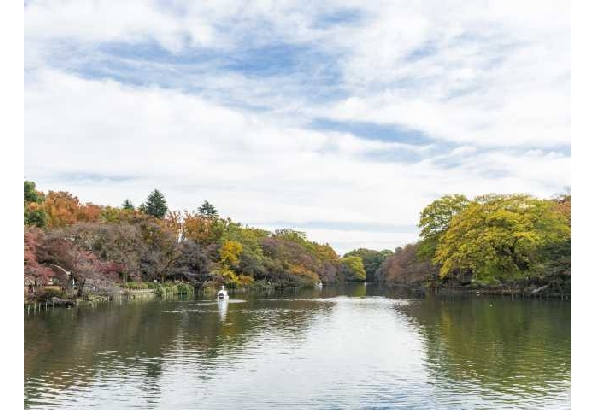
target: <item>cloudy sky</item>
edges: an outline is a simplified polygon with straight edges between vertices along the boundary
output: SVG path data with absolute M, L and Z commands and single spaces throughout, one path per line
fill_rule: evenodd
M 389 250 L 416 239 L 418 212 L 428 203 L 446 193 L 476 194 L 523 192 L 547 198 L 570 187 L 570 7 L 566 1 L 278 1 L 63 1 L 25 1 L 25 178 L 36 181 L 41 190 L 69 190 L 85 201 L 119 206 L 126 197 L 138 205 L 154 187 L 163 191 L 171 209 L 195 209 L 205 198 L 216 205 L 222 215 L 250 225 L 268 228 L 290 227 L 306 231 L 313 240 L 330 243 L 341 253 L 360 246 Z

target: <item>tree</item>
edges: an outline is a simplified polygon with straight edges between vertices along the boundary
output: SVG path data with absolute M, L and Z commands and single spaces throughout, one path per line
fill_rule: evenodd
M 265 274 L 265 268 L 263 262 L 263 253 L 260 244 L 260 239 L 269 236 L 269 232 L 265 230 L 247 227 L 243 227 L 238 223 L 229 223 L 225 228 L 224 233 L 218 242 L 225 243 L 225 241 L 236 241 L 242 245 L 242 250 L 239 257 L 238 266 L 236 270 L 244 275 L 247 275 L 260 280 Z
M 49 191 L 44 201 L 42 206 L 48 216 L 48 225 L 50 228 L 63 227 L 70 225 L 77 222 L 79 212 L 81 205 L 77 197 L 67 192 L 61 191 L 59 192 Z
M 122 205 L 122 209 L 128 211 L 134 211 L 135 208 L 131 201 L 129 199 L 125 199 L 125 200 Z
M 24 181 L 24 224 L 35 226 L 41 228 L 47 226 L 48 215 L 41 205 L 44 198 L 43 193 L 36 190 L 36 184 L 31 181 Z
M 360 248 L 347 253 L 343 257 L 350 256 L 357 256 L 361 257 L 366 273 L 366 281 L 371 282 L 376 281 L 375 273 L 384 261 L 394 253 L 389 250 L 378 251 L 364 248 Z
M 76 219 L 77 217 L 77 222 L 94 222 L 99 221 L 102 215 L 102 207 L 91 203 L 86 203 L 85 205 L 81 205 L 78 209 Z
M 27 203 L 33 202 L 37 203 L 41 203 L 43 199 L 43 194 L 36 190 L 36 186 L 35 182 L 31 181 L 24 181 L 24 202 Z
M 174 275 L 177 277 L 183 277 L 192 282 L 201 282 L 207 280 L 209 272 L 211 271 L 212 264 L 208 250 L 197 243 L 193 241 L 184 241 L 179 244 L 179 246 L 181 257 L 177 259 L 174 268 Z
M 420 283 L 436 279 L 438 275 L 438 268 L 427 259 L 418 258 L 418 251 L 419 243 L 415 244 L 409 244 L 403 247 L 399 247 L 389 257 L 384 260 L 375 273 L 377 280 L 388 283 L 396 283 L 409 284 Z
M 217 218 L 218 216 L 218 212 L 215 207 L 215 206 L 211 204 L 207 201 L 205 200 L 202 205 L 198 208 L 200 215 L 210 218 Z
M 64 232 L 65 236 L 70 237 L 75 244 L 84 249 L 91 250 L 103 261 L 115 264 L 118 268 L 118 272 L 125 282 L 131 279 L 141 279 L 141 260 L 149 248 L 143 239 L 140 226 L 123 222 L 118 223 L 99 224 L 95 223 L 77 223 L 68 228 Z
M 311 285 L 321 280 L 327 282 L 334 282 L 337 278 L 337 262 L 331 262 L 320 258 L 311 246 L 312 243 L 304 241 L 297 242 L 289 240 L 276 236 L 261 238 L 260 243 L 264 257 L 263 262 L 266 270 L 267 280 L 276 281 L 288 286 L 305 285 Z
M 219 272 L 226 282 L 231 285 L 234 286 L 239 283 L 238 277 L 232 269 L 238 265 L 240 261 L 240 255 L 242 251 L 242 244 L 236 241 L 225 241 L 219 249 L 220 262 L 220 268 Z
M 242 244 L 236 241 L 225 241 L 220 248 L 219 252 L 220 256 L 220 260 L 223 266 L 229 267 L 234 266 L 238 264 L 240 260 L 239 258 L 242 251 Z
M 442 235 L 446 232 L 453 217 L 462 211 L 471 203 L 464 195 L 456 194 L 454 195 L 446 195 L 426 206 L 420 214 L 419 227 L 421 229 L 420 236 L 422 239 L 418 251 L 420 256 L 425 258 L 432 259 L 435 255 L 437 245 Z
M 123 210 L 115 207 L 109 206 L 104 206 L 106 207 L 102 207 L 101 213 L 101 217 L 103 221 L 110 223 L 116 223 L 122 221 L 122 216 Z
M 218 243 L 221 239 L 224 233 L 231 222 L 231 220 L 204 216 L 196 212 L 191 212 L 185 211 L 181 217 L 183 221 L 182 226 L 182 238 L 185 239 L 193 240 L 204 246 Z
M 478 197 L 453 218 L 448 228 L 440 238 L 434 262 L 441 265 L 440 273 L 441 277 L 453 274 L 458 275 L 471 274 L 472 279 L 482 283 L 505 282 L 512 282 L 533 275 L 540 274 L 536 269 L 540 261 L 539 249 L 548 244 L 564 240 L 570 236 L 570 229 L 563 213 L 558 211 L 553 201 L 539 200 L 527 195 L 486 195 Z
M 170 229 L 165 228 L 162 224 L 156 223 L 152 221 L 145 221 L 139 224 L 144 246 L 144 251 L 141 260 L 141 266 L 143 277 L 152 280 L 159 278 L 163 283 L 166 278 L 175 274 L 175 270 L 177 262 L 182 256 L 182 250 L 178 241 L 178 235 Z
M 166 200 L 163 194 L 158 190 L 154 189 L 149 195 L 145 203 L 142 204 L 140 208 L 141 211 L 156 218 L 160 219 L 164 218 L 166 214 L 168 209 Z
M 348 256 L 340 259 L 340 271 L 343 275 L 344 279 L 348 281 L 366 281 L 366 272 L 362 260 L 359 256 Z
M 26 227 L 24 234 L 24 272 L 25 280 L 29 282 L 33 287 L 33 283 L 38 284 L 45 284 L 53 274 L 53 272 L 50 268 L 39 263 L 37 255 L 37 249 L 44 240 L 44 234 L 42 230 L 34 228 Z
M 106 283 L 113 283 L 117 278 L 117 272 L 112 263 L 101 260 L 91 249 L 81 246 L 70 238 L 67 233 L 70 227 L 65 229 L 54 229 L 46 234 L 43 241 L 36 248 L 36 256 L 38 264 L 43 264 L 47 266 L 52 266 L 62 271 L 70 271 L 71 276 L 78 288 L 78 296 L 82 296 L 94 287 L 96 288 L 105 287 Z
M 275 229 L 274 236 L 281 239 L 290 241 L 295 242 L 301 244 L 307 242 L 307 237 L 305 232 L 291 229 Z
M 535 270 L 543 281 L 547 282 L 555 291 L 559 291 L 562 296 L 565 293 L 571 293 L 571 235 L 566 235 L 558 238 L 558 240 L 552 241 L 542 246 L 538 251 L 538 261 Z M 563 216 L 569 229 L 571 229 L 571 195 L 570 194 L 560 195 L 552 201 L 557 212 Z
M 44 209 L 38 204 L 34 202 L 25 204 L 24 215 L 24 224 L 39 227 L 37 228 L 42 228 L 46 226 L 48 221 L 48 216 Z

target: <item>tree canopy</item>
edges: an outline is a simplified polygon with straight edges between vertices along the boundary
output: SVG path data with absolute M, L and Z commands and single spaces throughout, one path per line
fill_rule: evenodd
M 214 205 L 205 200 L 202 205 L 198 208 L 199 214 L 205 217 L 214 218 L 218 217 L 218 212 Z
M 439 239 L 445 232 L 448 228 L 452 218 L 468 206 L 470 202 L 464 195 L 456 194 L 454 195 L 446 195 L 425 207 L 420 214 L 419 224 L 421 241 L 418 251 L 421 256 L 430 257 L 435 254 Z
M 292 229 L 278 229 L 272 232 L 247 226 L 219 216 L 215 207 L 207 201 L 196 211 L 169 211 L 163 194 L 156 188 L 137 210 L 128 199 L 119 207 L 83 203 L 71 193 L 62 191 L 38 192 L 34 182 L 24 181 L 25 256 L 25 276 L 34 281 L 42 281 L 51 276 L 54 264 L 75 272 L 73 277 L 82 284 L 97 283 L 106 278 L 113 280 L 191 280 L 197 283 L 225 283 L 230 286 L 241 286 L 259 281 L 285 286 L 311 285 L 317 282 L 374 281 L 411 284 L 432 283 L 438 286 L 447 281 L 494 285 L 534 282 L 562 287 L 570 286 L 571 266 L 571 196 L 567 194 L 548 199 L 540 199 L 527 195 L 482 195 L 470 200 L 462 195 L 448 195 L 431 202 L 420 214 L 420 242 L 397 247 L 395 252 L 360 248 L 339 256 L 329 244 L 309 240 L 305 232 Z
M 122 209 L 130 211 L 134 210 L 135 208 L 131 201 L 129 199 L 125 199 L 125 200 L 122 205 Z
M 458 214 L 454 216 L 447 231 L 440 237 L 436 253 L 433 261 L 441 265 L 440 276 L 469 271 L 474 279 L 481 282 L 510 282 L 536 273 L 535 266 L 539 261 L 540 256 L 537 251 L 548 244 L 569 238 L 570 230 L 564 215 L 556 210 L 555 202 L 539 200 L 527 195 L 487 195 L 478 197 Z
M 154 189 L 149 195 L 144 203 L 140 207 L 141 211 L 151 216 L 158 218 L 164 218 L 168 210 L 167 203 L 164 195 L 158 190 Z
M 368 249 L 363 248 L 359 248 L 359 249 L 348 252 L 343 257 L 353 256 L 357 256 L 361 258 L 363 263 L 364 268 L 366 272 L 366 281 L 371 282 L 378 280 L 375 274 L 376 272 L 384 261 L 394 253 L 390 250 L 379 251 Z
M 32 202 L 39 203 L 43 200 L 43 194 L 36 190 L 36 186 L 35 182 L 31 181 L 24 181 L 24 200 L 27 204 L 28 203 Z

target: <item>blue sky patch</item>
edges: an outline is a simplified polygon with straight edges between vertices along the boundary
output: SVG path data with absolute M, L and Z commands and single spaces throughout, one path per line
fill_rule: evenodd
M 340 9 L 324 13 L 317 16 L 313 24 L 313 28 L 327 28 L 331 26 L 338 25 L 350 25 L 360 23 L 364 20 L 365 14 L 361 10 L 353 9 L 349 9 Z
M 426 145 L 432 143 L 434 140 L 421 131 L 407 128 L 398 125 L 366 122 L 350 121 L 340 121 L 324 118 L 316 118 L 311 121 L 310 126 L 311 129 L 332 131 L 349 133 L 364 139 L 391 142 L 398 142 L 413 145 Z

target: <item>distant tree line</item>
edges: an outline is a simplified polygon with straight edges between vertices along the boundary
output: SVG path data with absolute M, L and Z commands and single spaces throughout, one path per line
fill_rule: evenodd
M 215 206 L 206 200 L 193 211 L 169 211 L 165 196 L 155 188 L 138 208 L 127 198 L 120 207 L 82 203 L 69 192 L 39 192 L 34 182 L 24 181 L 25 279 L 42 282 L 52 275 L 56 265 L 73 273 L 76 282 L 179 280 L 200 283 L 226 284 L 230 286 L 249 286 L 259 281 L 285 286 L 311 285 L 318 282 L 376 281 L 388 284 L 400 284 L 506 286 L 547 285 L 570 291 L 571 263 L 571 195 L 563 195 L 550 199 L 540 199 L 527 195 L 484 195 L 471 199 L 461 195 L 447 195 L 432 202 L 420 212 L 420 241 L 396 249 L 379 251 L 361 248 L 339 256 L 330 245 L 310 241 L 304 232 L 288 229 L 270 231 L 249 227 L 220 216 Z
M 280 286 L 300 286 L 323 282 L 365 281 L 366 273 L 362 259 L 356 255 L 341 257 L 327 244 L 321 244 L 308 240 L 304 233 L 290 229 L 281 229 L 273 232 L 249 227 L 220 216 L 215 206 L 206 200 L 194 211 L 169 211 L 165 196 L 157 189 L 151 192 L 144 203 L 136 208 L 127 198 L 120 207 L 104 206 L 80 202 L 77 197 L 67 192 L 38 192 L 33 182 L 26 181 L 24 201 L 25 225 L 25 278 L 27 282 L 43 283 L 55 273 L 56 266 L 73 273 L 73 278 L 80 289 L 104 282 L 181 280 L 197 284 L 210 283 L 215 285 L 224 284 L 231 287 L 248 286 L 260 281 Z

